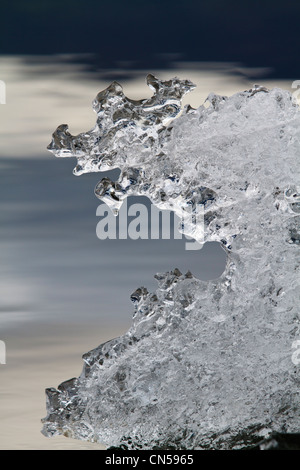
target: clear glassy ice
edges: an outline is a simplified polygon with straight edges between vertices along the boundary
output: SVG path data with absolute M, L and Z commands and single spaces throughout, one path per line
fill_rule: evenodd
M 81 375 L 47 390 L 47 414 L 42 432 L 47 436 L 58 434 L 102 443 L 108 447 L 138 448 L 213 449 L 240 448 L 251 444 L 272 432 L 299 432 L 299 362 L 293 360 L 294 347 L 300 339 L 299 316 L 299 246 L 300 194 L 299 190 L 300 120 L 299 108 L 288 91 L 257 86 L 229 97 L 210 94 L 205 104 L 196 109 L 187 106 L 181 111 L 181 97 L 195 86 L 190 81 L 176 79 L 161 81 L 149 74 L 147 81 L 154 91 L 153 98 L 137 101 L 128 99 L 116 81 L 96 96 L 93 106 L 98 116 L 94 130 L 74 136 L 70 134 L 65 124 L 58 127 L 48 148 L 58 157 L 77 157 L 76 174 L 120 168 L 121 172 L 117 183 L 105 178 L 96 185 L 95 194 L 109 205 L 116 214 L 127 195 L 146 195 L 158 208 L 172 210 L 179 214 L 195 210 L 200 204 L 204 209 L 205 241 L 219 241 L 227 253 L 227 267 L 219 279 L 206 282 L 197 279 L 189 272 L 183 275 L 176 268 L 167 273 L 157 274 L 158 287 L 156 293 L 149 293 L 145 287 L 138 288 L 131 296 L 134 306 L 133 324 L 126 334 L 101 345 L 83 356 L 84 366 Z M 186 231 L 197 240 L 197 230 L 191 226 Z

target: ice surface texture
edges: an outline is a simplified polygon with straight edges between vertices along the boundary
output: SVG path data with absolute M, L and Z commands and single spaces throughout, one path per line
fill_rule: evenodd
M 250 445 L 272 432 L 299 432 L 299 365 L 292 360 L 294 342 L 300 339 L 299 318 L 299 228 L 300 198 L 299 189 L 300 111 L 289 92 L 257 86 L 229 97 L 210 94 L 205 104 L 196 110 L 187 106 L 179 116 L 181 96 L 193 87 L 192 82 L 175 79 L 163 82 L 150 75 L 147 83 L 156 91 L 151 99 L 135 102 L 125 97 L 119 84 L 115 83 L 99 94 L 93 104 L 98 117 L 94 130 L 73 137 L 64 124 L 56 130 L 49 148 L 55 155 L 77 157 L 76 174 L 118 167 L 122 170 L 118 182 L 101 179 L 94 192 L 117 212 L 127 194 L 148 196 L 158 207 L 178 212 L 192 210 L 200 204 L 204 207 L 205 241 L 220 241 L 227 253 L 226 270 L 219 279 L 206 282 L 197 279 L 190 273 L 182 274 L 177 270 L 157 275 L 158 289 L 154 294 L 141 287 L 130 296 L 135 305 L 132 327 L 124 336 L 111 340 L 83 356 L 84 366 L 81 376 L 63 383 L 56 389 L 47 389 L 47 416 L 44 420 L 43 433 L 48 436 L 58 434 L 103 443 L 106 447 L 188 449 L 230 449 Z

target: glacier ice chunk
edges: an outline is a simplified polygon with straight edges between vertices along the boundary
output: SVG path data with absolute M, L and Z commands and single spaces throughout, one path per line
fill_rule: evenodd
M 235 449 L 248 446 L 274 432 L 299 432 L 299 365 L 292 361 L 293 344 L 300 339 L 299 316 L 299 295 L 300 193 L 299 188 L 300 112 L 290 93 L 277 88 L 271 90 L 260 86 L 226 97 L 211 93 L 207 99 L 208 106 L 180 108 L 182 95 L 194 87 L 188 80 L 161 81 L 150 75 L 147 83 L 155 90 L 152 98 L 135 102 L 125 97 L 120 85 L 115 82 L 96 97 L 94 107 L 98 117 L 95 129 L 72 137 L 66 125 L 58 127 L 48 148 L 57 156 L 77 157 L 76 174 L 118 168 L 122 170 L 117 183 L 102 178 L 94 192 L 117 212 L 127 195 L 146 195 L 158 208 L 172 210 L 178 214 L 193 210 L 200 205 L 204 208 L 205 241 L 219 241 L 227 254 L 226 269 L 219 279 L 206 282 L 196 279 L 190 272 L 183 274 L 177 269 L 157 275 L 158 289 L 150 294 L 145 287 L 138 288 L 131 296 L 134 306 L 133 324 L 126 334 L 101 345 L 83 356 L 84 366 L 81 375 L 47 391 L 47 414 L 42 432 L 48 436 L 59 434 L 102 443 L 108 447 L 132 449 Z M 188 227 L 186 231 L 197 239 L 196 227 Z

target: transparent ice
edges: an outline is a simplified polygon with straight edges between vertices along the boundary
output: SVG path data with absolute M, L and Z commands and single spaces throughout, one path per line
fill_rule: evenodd
M 116 214 L 127 195 L 146 195 L 158 208 L 172 210 L 179 214 L 185 211 L 194 211 L 200 204 L 204 209 L 204 241 L 219 241 L 228 255 L 226 268 L 219 280 L 200 281 L 189 272 L 182 275 L 174 266 L 170 272 L 155 275 L 158 285 L 156 292 L 150 294 L 145 287 L 138 288 L 131 296 L 134 306 L 132 326 L 126 334 L 101 345 L 83 356 L 84 366 L 80 377 L 71 379 L 54 388 L 47 389 L 47 414 L 42 432 L 47 436 L 62 434 L 74 438 L 99 442 L 108 447 L 135 449 L 235 449 L 251 445 L 273 432 L 300 432 L 299 365 L 292 361 L 293 347 L 300 338 L 299 318 L 300 168 L 300 110 L 289 92 L 276 88 L 272 90 L 256 85 L 252 89 L 227 97 L 210 94 L 204 104 L 197 109 L 187 106 L 181 111 L 181 97 L 195 86 L 190 81 L 176 79 L 161 81 L 149 74 L 147 81 L 154 91 L 152 99 L 133 101 L 123 95 L 122 87 L 115 82 L 96 96 L 93 106 L 98 116 L 96 126 L 89 132 L 71 136 L 66 125 L 58 127 L 48 148 L 58 157 L 77 157 L 76 174 L 120 168 L 121 172 L 117 183 L 105 178 L 96 185 L 95 194 L 109 205 Z M 197 240 L 197 228 L 190 226 L 186 231 Z

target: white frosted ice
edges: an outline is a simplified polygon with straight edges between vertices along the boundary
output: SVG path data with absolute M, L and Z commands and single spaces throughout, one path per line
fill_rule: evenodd
M 56 130 L 49 148 L 55 155 L 77 157 L 76 174 L 118 167 L 122 170 L 118 181 L 100 180 L 94 192 L 117 212 L 126 195 L 147 195 L 159 209 L 170 209 L 178 213 L 204 207 L 205 241 L 219 241 L 227 253 L 227 268 L 219 279 L 206 282 L 198 280 L 190 273 L 182 274 L 176 269 L 164 274 L 157 274 L 158 290 L 150 294 L 143 286 L 130 296 L 135 305 L 132 327 L 124 336 L 112 340 L 84 355 L 84 367 L 81 375 L 47 391 L 47 416 L 44 420 L 43 433 L 48 436 L 57 434 L 100 442 L 109 447 L 154 449 L 239 448 L 253 443 L 272 432 L 299 432 L 299 365 L 292 361 L 293 344 L 300 339 L 299 316 L 299 242 L 300 196 L 299 192 L 300 126 L 300 111 L 289 92 L 257 86 L 229 97 L 210 94 L 205 104 L 197 109 L 186 107 L 179 116 L 182 95 L 194 87 L 191 82 L 173 79 L 163 83 L 149 75 L 148 82 L 156 92 L 151 99 L 134 102 L 125 97 L 119 84 L 115 83 L 98 95 L 94 103 L 98 118 L 94 130 L 73 137 L 64 124 Z M 197 229 L 192 234 L 197 239 Z

